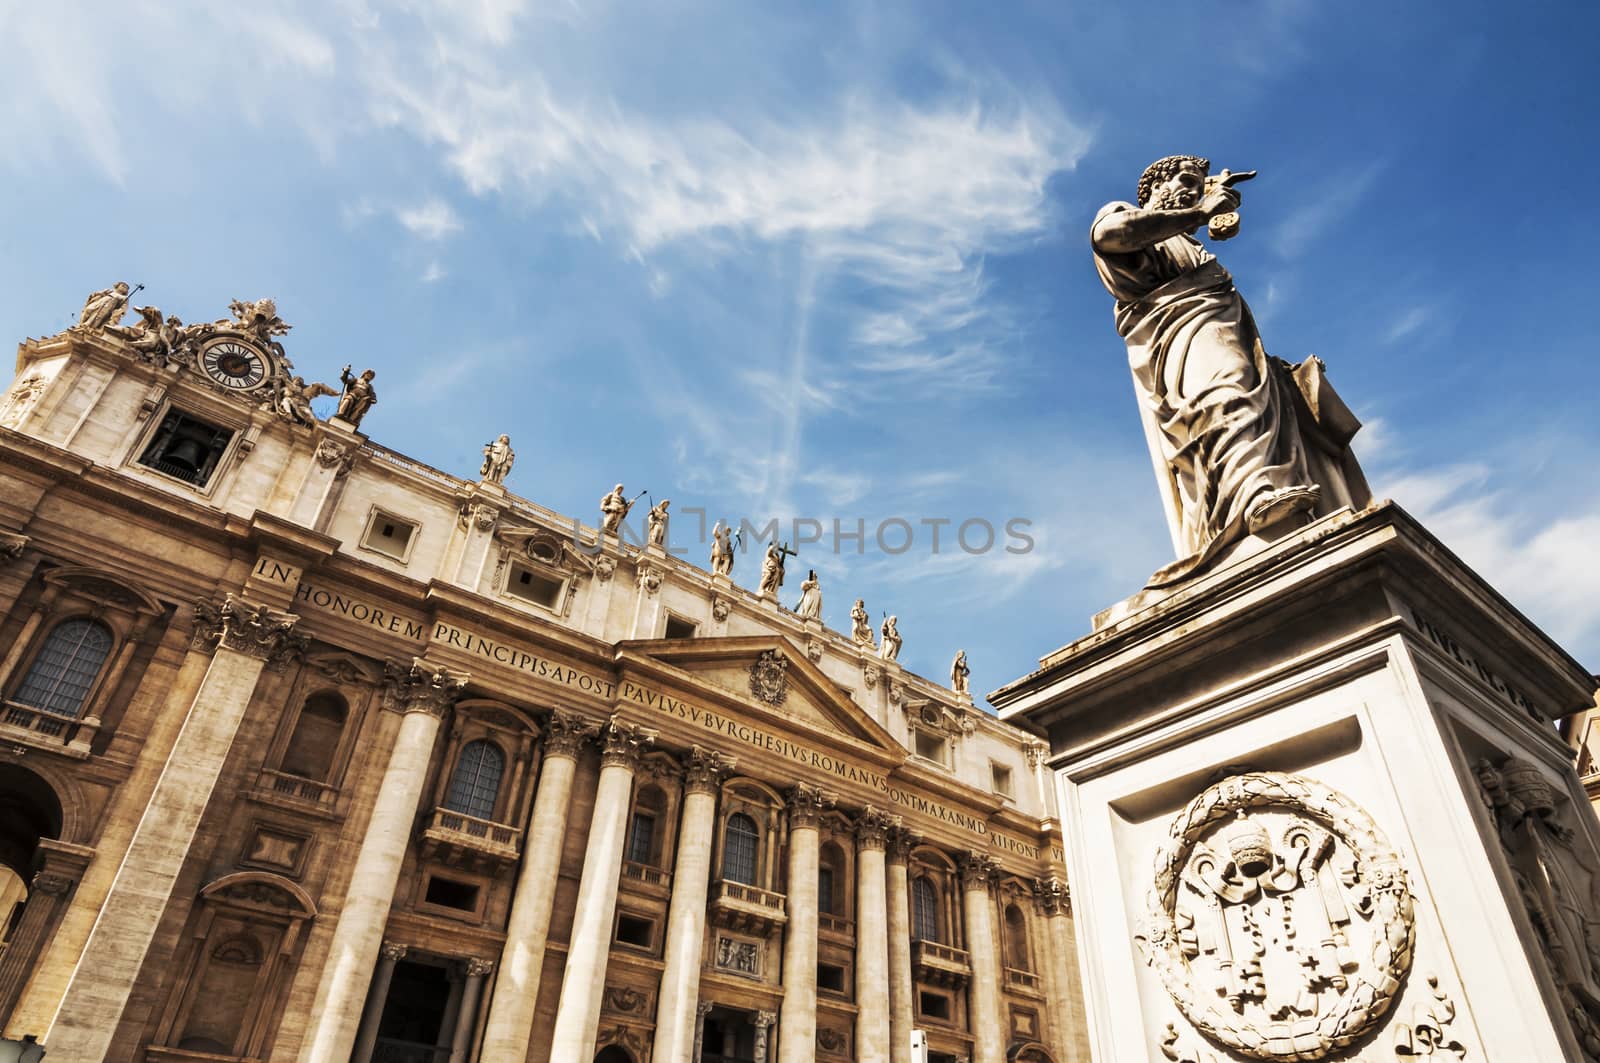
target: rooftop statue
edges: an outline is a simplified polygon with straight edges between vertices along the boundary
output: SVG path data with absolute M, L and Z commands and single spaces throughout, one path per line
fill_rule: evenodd
M 897 628 L 897 616 L 887 616 L 881 627 L 881 634 L 880 657 L 885 660 L 896 661 L 902 645 L 902 639 Z
M 670 499 L 662 499 L 659 503 L 651 507 L 647 514 L 647 544 L 654 546 L 665 546 L 668 532 Z
M 619 534 L 620 524 L 627 516 L 637 498 L 630 500 L 626 498 L 623 484 L 619 483 L 600 500 L 601 515 L 600 532 L 602 538 L 608 534 Z
M 735 558 L 732 528 L 718 520 L 712 531 L 712 544 L 710 561 L 713 575 L 730 576 Z
M 1149 587 L 1167 586 L 1202 571 L 1236 541 L 1274 526 L 1369 503 L 1369 490 L 1348 445 L 1360 424 L 1326 382 L 1321 361 L 1312 356 L 1296 367 L 1266 354 L 1250 311 L 1228 272 L 1192 234 L 1208 224 L 1212 239 L 1226 239 L 1237 233 L 1240 195 L 1233 186 L 1254 173 L 1209 175 L 1209 161 L 1195 156 L 1169 156 L 1149 166 L 1138 184 L 1138 205 L 1113 201 L 1097 213 L 1090 235 L 1099 276 L 1116 301 L 1116 329 L 1125 340 L 1145 428 L 1179 560 L 1153 574 Z
M 343 389 L 339 399 L 336 416 L 348 423 L 351 427 L 359 427 L 361 421 L 377 400 L 372 381 L 375 376 L 374 370 L 368 368 L 358 377 L 352 375 L 350 365 L 346 365 L 341 371 L 340 378 Z
M 787 544 L 780 545 L 775 539 L 767 548 L 763 560 L 759 590 L 761 597 L 775 598 L 784 581 L 786 557 L 796 556 L 796 552 L 788 548 Z
M 93 293 L 87 298 L 77 325 L 90 329 L 99 329 L 119 326 L 126 311 L 130 293 L 129 284 L 120 280 L 113 287 Z
M 951 665 L 951 686 L 953 691 L 959 694 L 969 694 L 970 670 L 965 649 L 958 651 Z
M 480 476 L 488 482 L 498 485 L 503 484 L 515 461 L 515 454 L 507 434 L 501 434 L 492 442 L 485 444 L 483 451 L 484 456 L 480 469 Z
M 822 607 L 822 598 L 820 588 L 820 582 L 814 570 L 810 570 L 807 577 L 801 584 L 802 595 L 795 609 L 797 615 L 803 619 L 820 619 Z
M 852 638 L 856 644 L 870 648 L 876 648 L 875 639 L 870 625 L 869 614 L 865 608 L 863 599 L 856 599 L 850 614 L 852 621 Z

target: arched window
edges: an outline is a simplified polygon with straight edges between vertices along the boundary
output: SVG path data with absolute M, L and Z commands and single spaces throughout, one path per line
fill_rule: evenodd
M 757 885 L 757 855 L 759 840 L 759 829 L 752 818 L 742 813 L 736 813 L 728 819 L 725 830 L 723 860 L 723 879 L 749 885 Z
M 111 649 L 112 635 L 105 626 L 93 620 L 80 618 L 64 621 L 52 630 L 13 697 L 14 701 L 57 715 L 75 718 L 80 714 L 92 685 Z
M 450 782 L 444 805 L 446 809 L 484 820 L 493 820 L 498 792 L 504 768 L 504 755 L 496 745 L 486 740 L 476 740 L 466 744 L 462 749 Z
M 1018 905 L 1012 904 L 1005 909 L 1006 962 L 1009 966 L 1023 970 L 1033 970 L 1029 957 L 1027 927 L 1025 918 Z
M 281 759 L 280 770 L 284 773 L 320 782 L 328 780 L 347 716 L 347 707 L 343 698 L 333 692 L 322 692 L 310 696 L 303 705 L 288 745 Z
M 943 943 L 943 938 L 940 932 L 937 891 L 927 877 L 919 877 L 912 882 L 914 937 L 921 940 Z

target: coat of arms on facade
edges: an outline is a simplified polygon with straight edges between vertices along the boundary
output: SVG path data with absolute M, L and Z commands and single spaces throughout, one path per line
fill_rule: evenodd
M 1410 969 L 1414 940 L 1413 899 L 1402 863 L 1369 816 L 1346 797 L 1310 779 L 1286 773 L 1252 772 L 1231 776 L 1205 790 L 1177 815 L 1155 859 L 1155 877 L 1139 942 L 1146 959 L 1185 1018 L 1207 1038 L 1252 1060 L 1320 1060 L 1351 1045 L 1377 1025 L 1400 991 Z
M 761 701 L 774 705 L 781 705 L 787 696 L 787 676 L 788 660 L 780 650 L 767 650 L 762 652 L 750 667 L 750 692 Z

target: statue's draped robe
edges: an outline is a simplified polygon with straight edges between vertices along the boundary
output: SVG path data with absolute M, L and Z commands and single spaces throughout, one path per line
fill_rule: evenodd
M 1094 252 L 1099 276 L 1116 301 L 1116 327 L 1127 343 L 1131 368 L 1180 560 L 1155 573 L 1149 586 L 1163 586 L 1197 572 L 1246 532 L 1246 513 L 1269 492 L 1315 484 L 1296 422 L 1298 396 L 1289 374 L 1278 369 L 1264 352 L 1252 315 L 1223 266 L 1192 236 L 1179 235 L 1138 251 L 1126 253 Z M 1111 203 L 1096 214 L 1096 225 L 1109 214 L 1135 208 L 1129 203 Z

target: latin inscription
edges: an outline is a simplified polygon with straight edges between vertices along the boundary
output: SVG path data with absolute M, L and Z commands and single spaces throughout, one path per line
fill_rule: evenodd
M 323 589 L 302 583 L 297 593 L 297 600 L 327 612 L 345 617 L 415 641 L 421 641 L 427 633 L 424 625 L 405 616 Z
M 1413 616 L 1419 630 L 1455 661 L 1513 704 L 1536 716 L 1540 715 L 1538 709 L 1520 690 L 1508 684 L 1460 646 L 1457 642 L 1413 608 Z

